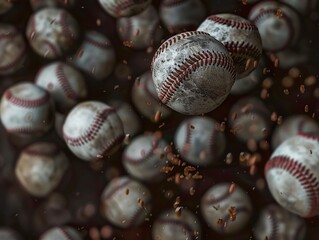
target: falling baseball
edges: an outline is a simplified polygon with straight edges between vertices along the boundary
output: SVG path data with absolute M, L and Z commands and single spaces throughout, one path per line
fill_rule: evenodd
M 255 69 L 261 57 L 262 49 L 261 37 L 256 26 L 248 20 L 242 17 L 232 14 L 218 14 L 209 16 L 197 29 L 197 31 L 201 31 L 209 33 L 213 37 L 222 43 L 226 48 L 233 59 L 238 78 L 246 77 L 251 71 Z
M 81 45 L 73 56 L 68 59 L 70 63 L 76 67 L 94 78 L 98 80 L 104 79 L 110 75 L 113 70 L 115 63 L 115 52 L 113 47 L 109 39 L 100 33 L 95 31 L 87 31 L 85 34 L 84 39 Z
M 37 10 L 41 8 L 52 7 L 59 7 L 68 8 L 72 7 L 75 3 L 75 0 L 30 0 L 30 4 L 33 10 Z
M 227 234 L 232 234 L 239 231 L 246 226 L 252 214 L 252 205 L 249 197 L 247 193 L 240 187 L 236 184 L 234 189 L 231 188 L 232 183 L 221 183 L 213 186 L 204 194 L 201 200 L 201 211 L 204 218 L 209 227 L 220 233 Z
M 281 51 L 291 46 L 296 43 L 300 35 L 301 29 L 301 25 L 299 17 L 295 11 L 288 6 L 278 2 L 274 1 L 262 1 L 254 6 L 251 10 L 248 17 L 257 27 L 261 36 L 263 46 L 264 50 L 272 52 L 276 52 Z
M 25 61 L 26 57 L 27 50 L 26 43 L 21 33 L 13 26 L 6 24 L 0 23 L 0 50 L 1 48 L 0 55 L 0 75 L 4 75 L 13 73 L 22 68 Z
M 55 227 L 50 229 L 45 232 L 40 236 L 40 240 L 54 240 L 52 239 L 61 240 L 81 240 L 83 239 L 80 234 L 76 229 L 67 226 L 64 226 L 60 227 Z
M 84 76 L 83 78 L 82 74 L 72 67 L 62 62 L 54 62 L 40 69 L 35 79 L 35 84 L 47 90 L 51 95 L 55 102 L 57 109 L 63 112 L 70 110 L 77 103 L 82 99 L 86 97 L 87 91 Z
M 192 239 L 201 240 L 201 228 L 200 223 L 196 216 L 189 210 L 185 208 L 180 209 L 174 209 L 168 210 L 161 214 L 154 222 L 152 228 L 152 235 L 154 240 L 179 240 Z
M 63 133 L 64 139 L 70 150 L 79 158 L 86 161 L 90 161 L 105 157 L 113 153 L 118 150 L 124 138 L 124 134 L 123 125 L 115 109 L 101 102 L 95 101 L 88 101 L 84 102 L 81 102 L 72 109 L 67 116 L 63 126 Z
M 140 225 L 148 216 L 150 212 L 151 206 L 151 195 L 149 191 L 145 186 L 138 182 L 126 176 L 121 176 L 123 177 L 114 178 L 105 188 L 102 194 L 101 199 L 101 210 L 102 216 L 115 225 L 122 228 L 127 228 Z
M 163 139 L 155 134 L 145 134 L 137 137 L 133 139 L 131 143 L 127 146 L 123 153 L 122 158 L 122 162 L 124 167 L 129 174 L 133 177 L 138 179 L 142 181 L 153 182 L 160 180 L 165 176 L 161 171 L 161 168 L 166 165 L 165 153 L 165 149 L 169 144 Z
M 157 50 L 153 58 L 151 67 L 153 79 L 159 99 L 165 104 L 174 110 L 180 113 L 190 115 L 197 115 L 206 113 L 211 111 L 218 107 L 227 97 L 235 80 L 235 70 L 233 62 L 226 48 L 218 41 L 205 32 L 193 31 L 175 35 L 164 42 Z
M 99 0 L 99 2 L 102 7 L 107 13 L 116 18 L 121 17 L 129 17 L 137 14 L 141 12 L 147 8 L 151 3 L 151 0 Z
M 188 162 L 194 165 L 199 166 L 206 166 L 214 163 L 216 164 L 221 156 L 224 152 L 226 147 L 226 138 L 224 134 L 218 127 L 218 123 L 214 120 L 208 117 L 193 117 L 184 120 L 176 130 L 175 135 L 174 142 L 177 149 L 183 159 Z
M 23 149 L 18 159 L 16 164 L 15 171 L 16 176 L 20 183 L 27 191 L 30 194 L 37 197 L 44 197 L 54 190 L 60 182 L 69 165 L 68 159 L 58 146 L 54 144 L 45 142 L 40 142 L 30 145 L 24 149 Z
M 288 239 L 301 240 L 305 239 L 306 228 L 304 220 L 299 217 L 276 205 L 272 204 L 265 207 L 260 214 L 258 220 L 256 224 L 253 228 L 253 232 L 256 240 L 274 239 L 283 240 Z
M 317 203 L 319 200 L 319 161 L 319 136 L 305 133 L 302 133 L 288 139 L 279 145 L 272 154 L 265 166 L 265 177 L 270 191 L 275 200 L 285 209 L 302 217 L 311 217 L 319 215 L 319 206 Z
M 74 47 L 79 36 L 79 29 L 78 25 L 76 21 L 66 10 L 55 8 L 45 8 L 38 11 L 31 16 L 28 22 L 26 30 L 26 35 L 31 46 L 34 51 L 41 56 L 49 59 L 53 59 L 64 56 L 67 53 Z
M 49 93 L 43 89 L 31 83 L 18 83 L 5 91 L 2 96 L 0 108 L 0 117 L 3 125 L 8 132 L 17 135 L 39 136 L 44 134 L 50 130 L 53 125 L 54 117 L 53 118 L 54 106 Z

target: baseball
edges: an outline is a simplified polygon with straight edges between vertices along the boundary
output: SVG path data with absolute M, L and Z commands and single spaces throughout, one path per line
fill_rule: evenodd
M 264 208 L 260 214 L 256 224 L 253 229 L 253 232 L 256 240 L 263 240 L 267 239 L 271 240 L 274 239 L 283 240 L 288 239 L 301 240 L 305 239 L 305 235 L 306 231 L 305 224 L 304 220 L 282 208 L 279 206 L 273 204 L 268 206 Z
M 133 109 L 133 107 L 128 103 L 123 101 L 117 100 L 111 100 L 110 102 L 109 100 L 109 105 L 115 109 L 123 124 L 124 132 L 125 134 L 129 134 L 130 137 L 134 136 L 139 132 L 141 131 L 141 124 L 140 119 L 136 113 Z
M 20 240 L 22 239 L 20 235 L 15 231 L 9 228 L 1 227 L 0 230 L 0 240 Z
M 226 138 L 224 134 L 218 127 L 218 123 L 214 120 L 208 117 L 203 117 L 199 116 L 197 117 L 189 118 L 183 121 L 177 129 L 175 133 L 174 141 L 176 149 L 184 160 L 194 165 L 199 166 L 206 166 L 214 163 L 216 164 L 224 152 L 226 147 Z
M 123 177 L 114 178 L 105 188 L 102 194 L 101 199 L 101 212 L 103 217 L 113 224 L 119 227 L 123 228 L 127 228 L 137 226 L 141 224 L 144 220 L 149 215 L 151 207 L 151 195 L 149 191 L 145 186 L 138 182 L 126 176 L 121 176 Z
M 3 14 L 7 12 L 12 8 L 13 4 L 11 1 L 5 0 L 0 0 L 0 14 Z
M 52 7 L 59 7 L 68 8 L 72 7 L 75 3 L 75 0 L 30 0 L 30 4 L 33 10 L 37 10 L 41 8 Z
M 107 13 L 116 18 L 123 17 L 128 17 L 133 16 L 141 12 L 147 8 L 151 3 L 151 0 L 98 0 L 101 6 Z
M 22 68 L 25 61 L 26 57 L 27 50 L 26 43 L 21 33 L 13 26 L 6 24 L 0 23 L 0 50 L 1 48 L 0 55 L 0 75 L 4 75 L 13 73 Z
M 197 31 L 201 31 L 209 33 L 213 37 L 219 41 L 225 46 L 233 60 L 237 75 L 238 78 L 242 78 L 248 75 L 251 71 L 255 69 L 261 57 L 262 51 L 262 47 L 261 38 L 257 28 L 254 24 L 242 17 L 232 14 L 218 14 L 209 16 L 197 29 Z
M 319 136 L 319 125 L 317 121 L 310 117 L 306 115 L 293 115 L 284 120 L 282 124 L 277 126 L 273 132 L 272 134 L 271 143 L 272 148 L 275 149 L 283 142 L 289 138 L 294 136 L 298 134 L 299 133 L 311 133 L 318 134 Z
M 299 38 L 301 29 L 301 25 L 299 17 L 297 13 L 292 9 L 288 6 L 278 2 L 274 1 L 264 1 L 255 5 L 251 10 L 248 17 L 257 27 L 261 36 L 263 48 L 264 50 L 272 52 L 276 52 L 281 51 L 291 46 L 296 43 Z
M 148 119 L 152 121 L 156 121 L 155 117 L 157 113 L 161 113 L 160 118 L 164 119 L 170 116 L 172 112 L 167 106 L 161 103 L 158 97 L 152 77 L 152 73 L 148 70 L 135 80 L 134 84 L 131 91 L 131 95 L 132 101 L 137 110 L 144 116 L 148 118 Z
M 157 50 L 153 58 L 151 67 L 153 79 L 159 99 L 165 104 L 177 112 L 188 115 L 197 115 L 209 112 L 216 108 L 225 100 L 229 93 L 234 82 L 236 74 L 233 62 L 226 48 L 220 42 L 216 40 L 207 33 L 198 31 L 192 31 L 175 35 L 164 42 Z
M 63 139 L 63 125 L 65 121 L 66 117 L 66 114 L 63 114 L 56 111 L 55 113 L 55 117 L 54 126 L 55 131 L 60 138 Z
M 42 142 L 38 142 L 40 143 L 35 143 L 23 149 L 17 161 L 15 169 L 15 173 L 17 178 L 19 182 L 27 191 L 27 192 L 33 196 L 40 197 L 44 197 L 54 190 L 60 182 L 69 165 L 68 159 L 65 155 L 59 148 L 57 145 L 50 143 Z
M 204 18 L 206 13 L 205 8 L 202 2 L 197 0 L 162 0 L 160 4 L 159 13 L 160 13 L 160 17 L 164 25 L 171 34 L 179 33 L 187 31 L 195 30 Z
M 78 104 L 71 110 L 67 116 L 63 126 L 63 133 L 64 139 L 70 150 L 79 158 L 86 161 L 90 161 L 105 157 L 115 152 L 121 145 L 124 135 L 123 125 L 115 109 L 101 102 L 95 101 L 87 101 Z
M 115 63 L 115 59 L 116 57 L 114 49 L 110 41 L 105 36 L 98 32 L 92 31 L 87 31 L 85 34 L 84 39 L 81 45 L 73 56 L 68 59 L 70 63 L 74 65 L 77 68 L 81 70 L 97 80 L 102 80 L 109 76 L 113 70 Z
M 204 218 L 209 226 L 214 230 L 220 233 L 225 234 L 232 234 L 239 231 L 246 226 L 252 214 L 252 205 L 248 194 L 241 188 L 237 184 L 233 190 L 230 189 L 231 183 L 221 183 L 213 186 L 202 196 L 201 203 L 201 211 Z
M 317 4 L 317 0 L 305 0 L 301 1 L 297 0 L 281 0 L 281 2 L 285 3 L 293 8 L 298 12 L 303 15 L 306 16 L 312 13 L 316 8 Z
M 0 107 L 0 116 L 2 123 L 6 130 L 6 131 L 15 135 L 37 136 L 42 135 L 49 131 L 53 125 L 54 117 L 53 119 L 54 106 L 49 93 L 43 89 L 31 83 L 18 83 L 5 91 L 2 96 Z
M 55 227 L 48 230 L 41 235 L 39 240 L 81 240 L 83 239 L 79 232 L 75 229 L 67 226 L 64 226 L 60 227 Z
M 72 67 L 62 62 L 55 62 L 45 66 L 39 70 L 35 79 L 35 84 L 39 86 L 48 91 L 51 95 L 53 99 L 58 110 L 64 112 L 69 110 L 75 105 L 82 99 L 86 97 L 87 91 L 84 76 L 83 78 L 82 74 Z
M 153 6 L 149 6 L 147 9 L 137 15 L 130 17 L 117 18 L 117 28 L 118 34 L 120 38 L 123 42 L 130 42 L 133 49 L 144 49 L 151 46 L 158 44 L 161 40 L 163 36 L 163 31 L 159 24 L 159 17 L 156 10 Z
M 175 209 L 168 210 L 163 213 L 157 218 L 153 224 L 152 229 L 152 236 L 154 240 L 181 240 L 192 239 L 201 240 L 201 228 L 200 223 L 196 216 L 189 210 L 183 207 L 178 214 Z
M 52 8 L 45 8 L 38 11 L 31 16 L 28 22 L 26 30 L 26 35 L 29 42 L 32 48 L 36 53 L 42 57 L 50 59 L 55 59 L 63 56 L 71 50 L 74 46 L 79 36 L 79 28 L 77 23 L 75 19 L 66 11 L 62 9 Z
M 302 217 L 311 217 L 319 215 L 319 205 L 317 204 L 319 197 L 319 161 L 319 137 L 316 135 L 302 133 L 288 139 L 279 145 L 272 154 L 265 166 L 265 177 L 270 191 L 275 200 L 285 209 Z
M 133 139 L 131 143 L 127 146 L 123 153 L 122 158 L 122 162 L 125 169 L 131 176 L 139 180 L 143 181 L 152 182 L 160 180 L 165 176 L 160 169 L 166 165 L 165 153 L 165 149 L 169 144 L 163 139 L 155 134 L 145 134 L 137 137 Z
M 232 129 L 232 131 L 239 140 L 246 143 L 250 140 L 259 141 L 265 139 L 269 135 L 271 128 L 270 112 L 269 111 L 261 100 L 254 97 L 246 97 L 241 99 L 234 104 L 230 110 L 229 115 L 229 124 Z

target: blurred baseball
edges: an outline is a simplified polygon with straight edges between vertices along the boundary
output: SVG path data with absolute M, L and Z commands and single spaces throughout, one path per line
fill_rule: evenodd
M 249 197 L 247 193 L 240 187 L 236 184 L 234 189 L 231 188 L 232 183 L 221 183 L 215 185 L 206 191 L 201 200 L 201 211 L 204 218 L 209 227 L 220 233 L 227 234 L 232 234 L 239 231 L 246 226 L 251 217 L 252 213 L 252 205 Z
M 30 4 L 33 10 L 37 10 L 41 8 L 50 7 L 59 7 L 68 8 L 72 7 L 75 3 L 75 0 L 30 0 Z
M 69 58 L 70 63 L 74 65 L 74 66 L 88 74 L 97 80 L 101 80 L 109 76 L 113 70 L 115 63 L 115 52 L 111 43 L 107 37 L 98 32 L 92 31 L 87 31 L 85 34 L 84 39 L 81 45 L 73 56 Z
M 290 239 L 301 240 L 305 239 L 305 235 L 306 231 L 305 224 L 304 220 L 289 212 L 279 206 L 275 205 L 269 205 L 264 208 L 260 214 L 257 222 L 253 230 L 254 235 L 257 240 L 261 240 L 270 239 L 268 240 L 276 239 L 281 240 Z
M 29 42 L 31 46 L 36 53 L 42 57 L 50 59 L 55 59 L 63 56 L 71 50 L 74 46 L 79 36 L 79 29 L 78 25 L 76 21 L 66 10 L 54 8 L 45 8 L 38 11 L 31 16 L 28 22 L 26 30 L 26 35 Z
M 63 139 L 63 125 L 65 121 L 67 115 L 65 114 L 59 113 L 61 112 L 56 111 L 55 114 L 55 119 L 54 123 L 55 131 L 60 138 Z
M 288 6 L 278 2 L 274 1 L 262 1 L 254 6 L 251 10 L 249 14 L 249 18 L 257 27 L 261 36 L 263 48 L 267 51 L 276 52 L 281 51 L 291 46 L 297 42 L 299 38 L 301 29 L 301 25 L 299 17 L 297 13 L 292 9 Z
M 0 116 L 2 123 L 6 130 L 6 131 L 15 135 L 20 135 L 37 136 L 45 134 L 52 127 L 54 119 L 53 115 L 54 109 L 54 105 L 48 92 L 32 83 L 18 83 L 5 91 L 2 96 L 0 108 Z
M 129 0 L 131 1 L 123 0 L 98 0 L 101 6 L 107 13 L 116 18 L 121 17 L 128 17 L 133 16 L 141 12 L 147 8 L 151 3 L 151 0 Z
M 161 40 L 163 36 L 163 31 L 159 24 L 159 17 L 156 10 L 153 6 L 149 6 L 147 9 L 137 15 L 130 17 L 117 18 L 117 30 L 120 38 L 126 46 L 126 41 L 128 45 L 134 49 L 144 49 L 151 46 L 158 44 Z
M 0 230 L 0 240 L 22 240 L 21 236 L 15 231 L 13 229 L 9 228 L 1 227 Z
M 265 166 L 265 177 L 270 191 L 275 200 L 285 209 L 302 217 L 311 217 L 319 215 L 319 206 L 317 203 L 319 200 L 319 161 L 319 136 L 305 133 L 301 133 L 288 139 L 279 145 L 272 154 Z
M 64 226 L 60 227 L 55 227 L 48 230 L 41 235 L 40 240 L 81 240 L 83 239 L 80 234 L 76 229 L 67 226 Z
M 0 26 L 0 75 L 4 75 L 13 73 L 22 68 L 26 58 L 26 49 L 27 51 L 26 43 L 21 33 L 13 26 L 6 24 L 1 23 Z
M 154 240 L 179 240 L 192 239 L 201 240 L 201 228 L 200 223 L 196 216 L 190 211 L 182 207 L 179 211 L 173 210 L 168 210 L 163 213 L 157 218 L 153 224 L 152 229 L 152 236 Z
M 40 197 L 44 197 L 54 190 L 60 182 L 69 165 L 68 159 L 65 155 L 59 148 L 57 145 L 50 143 L 42 142 L 38 142 L 40 143 L 35 143 L 23 149 L 17 161 L 15 171 L 16 176 L 20 183 L 27 191 L 27 192 L 33 196 Z
M 57 109 L 63 112 L 70 110 L 77 103 L 87 95 L 87 90 L 84 77 L 83 78 L 82 74 L 72 67 L 62 62 L 55 62 L 46 66 L 39 70 L 35 79 L 35 83 L 49 92 L 55 102 Z
M 121 145 L 124 135 L 123 125 L 115 109 L 101 102 L 95 101 L 87 101 L 78 104 L 69 112 L 63 126 L 63 133 L 64 139 L 70 150 L 79 158 L 86 161 L 90 161 L 105 157 L 115 152 Z
M 151 195 L 149 191 L 145 186 L 138 182 L 126 176 L 121 176 L 123 177 L 114 178 L 105 188 L 102 194 L 101 199 L 101 212 L 102 216 L 115 225 L 122 228 L 127 228 L 137 226 L 141 224 L 144 220 L 149 215 L 151 207 Z
M 122 162 L 124 167 L 129 174 L 133 177 L 138 179 L 142 181 L 153 182 L 160 180 L 165 176 L 161 171 L 161 168 L 166 165 L 165 148 L 169 145 L 165 140 L 155 134 L 145 134 L 137 137 L 133 139 L 131 143 L 127 146 L 122 155 Z
M 153 80 L 160 100 L 165 104 L 174 110 L 180 113 L 190 115 L 197 115 L 209 112 L 216 108 L 225 100 L 229 93 L 234 82 L 236 74 L 233 62 L 227 50 L 220 42 L 216 40 L 207 33 L 195 31 L 178 34 L 170 38 L 163 43 L 156 52 L 153 58 L 151 67 Z
M 215 120 L 207 117 L 193 117 L 185 120 L 180 124 L 175 133 L 174 143 L 178 151 L 183 159 L 188 162 L 194 165 L 199 166 L 206 166 L 214 163 L 216 164 L 224 152 L 226 147 L 226 138 L 223 132 L 219 129 L 218 124 Z
M 169 32 L 173 34 L 188 31 L 195 30 L 201 22 L 205 17 L 205 8 L 202 2 L 197 0 L 162 0 L 159 9 L 160 17 L 165 26 Z

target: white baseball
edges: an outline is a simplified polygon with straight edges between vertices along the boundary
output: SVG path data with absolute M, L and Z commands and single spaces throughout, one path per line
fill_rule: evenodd
M 62 112 L 70 110 L 74 105 L 87 96 L 87 91 L 84 76 L 83 78 L 82 74 L 72 67 L 62 62 L 55 62 L 46 66 L 39 70 L 35 79 L 35 84 L 47 90 L 51 95 L 53 99 L 58 110 L 62 111 Z
M 239 231 L 246 226 L 252 214 L 252 206 L 251 201 L 247 193 L 240 187 L 236 185 L 234 190 L 230 191 L 231 183 L 221 183 L 213 186 L 209 189 L 206 192 L 202 197 L 200 206 L 202 214 L 207 223 L 209 227 L 218 232 L 224 234 L 232 234 Z
M 151 206 L 151 194 L 145 186 L 138 182 L 126 176 L 121 176 L 123 177 L 114 178 L 105 188 L 102 194 L 101 199 L 101 213 L 103 217 L 113 224 L 119 227 L 123 228 L 127 228 L 137 226 L 141 224 L 148 216 L 150 212 Z
M 283 2 L 289 5 L 299 12 L 301 14 L 306 16 L 312 13 L 316 8 L 318 2 L 316 1 L 318 0 L 302 0 L 304 1 L 296 0 L 281 0 L 281 2 Z
M 20 240 L 22 239 L 20 235 L 14 230 L 10 228 L 2 227 L 0 229 L 0 240 Z
M 274 1 L 264 1 L 255 5 L 251 10 L 248 17 L 257 27 L 261 36 L 263 48 L 267 51 L 276 52 L 281 51 L 291 46 L 296 43 L 299 38 L 301 30 L 301 25 L 299 17 L 297 13 L 292 9 L 288 6 L 278 2 Z
M 305 239 L 306 229 L 304 220 L 299 217 L 276 205 L 272 204 L 264 208 L 260 214 L 256 224 L 253 229 L 254 236 L 256 240 L 263 240 L 267 239 L 271 240 L 273 239 L 284 240 L 288 239 L 301 240 Z
M 179 240 L 194 239 L 199 240 L 202 238 L 201 235 L 202 233 L 200 223 L 196 216 L 189 210 L 183 207 L 178 214 L 175 209 L 167 210 L 158 217 L 154 222 L 152 228 L 152 234 L 153 240 Z
M 197 115 L 206 113 L 211 111 L 218 107 L 227 97 L 235 80 L 235 70 L 233 62 L 226 48 L 218 41 L 205 32 L 193 31 L 178 34 L 170 38 L 163 43 L 156 52 L 153 58 L 151 67 L 153 79 L 159 99 L 165 104 L 174 110 L 180 113 L 190 115 Z
M 84 39 L 81 45 L 77 51 L 69 60 L 74 66 L 88 74 L 97 80 L 101 80 L 109 76 L 113 70 L 115 63 L 115 57 L 116 59 L 115 51 L 111 43 L 107 37 L 98 32 L 92 31 L 87 31 L 85 34 Z
M 75 0 L 30 0 L 30 4 L 33 10 L 37 10 L 41 8 L 52 7 L 59 7 L 68 8 L 72 7 L 75 3 Z
M 202 2 L 197 0 L 162 0 L 159 9 L 160 17 L 165 26 L 170 33 L 179 33 L 187 31 L 195 30 L 204 18 L 206 13 L 205 8 Z
M 60 138 L 63 139 L 63 125 L 65 121 L 66 117 L 66 114 L 63 114 L 57 111 L 55 113 L 55 118 L 54 125 L 55 131 Z
M 256 26 L 248 20 L 242 17 L 232 14 L 218 14 L 209 16 L 197 29 L 197 31 L 202 31 L 208 33 L 223 44 L 226 48 L 233 59 L 238 79 L 246 76 L 254 69 L 255 69 L 261 57 L 262 50 L 262 46 L 261 39 L 259 32 Z
M 67 11 L 63 9 L 53 8 L 45 8 L 38 11 L 31 16 L 28 22 L 26 30 L 26 35 L 29 42 L 33 50 L 39 55 L 44 58 L 53 59 L 64 56 L 67 53 L 73 48 L 79 36 L 79 28 L 77 23 L 75 19 Z
M 161 115 L 161 119 L 164 119 L 170 116 L 172 112 L 167 106 L 161 103 L 158 97 L 152 77 L 151 71 L 147 71 L 135 80 L 131 93 L 132 101 L 137 110 L 143 115 L 152 121 L 156 121 L 155 116 L 159 111 Z
M 294 115 L 285 119 L 282 124 L 277 126 L 273 132 L 271 140 L 271 145 L 273 149 L 277 148 L 280 144 L 289 138 L 294 136 L 298 134 L 299 133 L 308 133 L 319 134 L 319 125 L 317 121 L 310 117 L 306 115 Z
M 0 23 L 0 50 L 1 48 L 0 55 L 0 75 L 4 75 L 13 73 L 22 68 L 25 61 L 26 57 L 27 50 L 26 43 L 21 33 L 13 26 L 6 24 Z
M 275 200 L 285 209 L 302 217 L 311 217 L 319 215 L 319 207 L 318 203 L 319 199 L 319 136 L 303 133 L 302 133 L 288 139 L 278 146 L 271 156 L 265 166 L 265 177 L 270 191 Z
M 15 169 L 15 173 L 17 178 L 19 182 L 27 191 L 27 192 L 33 196 L 40 197 L 45 197 L 55 189 L 60 182 L 69 165 L 69 161 L 65 154 L 61 151 L 57 145 L 51 143 L 43 142 L 39 142 L 31 145 L 23 149 L 17 161 Z
M 78 104 L 68 114 L 63 126 L 63 133 L 64 139 L 70 150 L 79 158 L 86 161 L 90 161 L 105 157 L 115 152 L 120 146 L 124 137 L 123 125 L 115 109 L 101 102 L 95 101 L 87 101 Z
M 122 155 L 122 162 L 125 169 L 131 176 L 140 180 L 150 182 L 161 180 L 165 175 L 161 172 L 161 168 L 166 165 L 165 152 L 165 148 L 169 145 L 166 141 L 155 134 L 145 134 L 137 137 L 133 139 L 131 143 L 126 147 Z
M 0 0 L 0 14 L 3 14 L 7 12 L 12 8 L 13 4 L 11 1 L 5 0 Z
M 17 135 L 39 136 L 45 134 L 53 125 L 53 118 L 54 106 L 49 93 L 43 89 L 31 83 L 18 83 L 5 91 L 2 96 L 0 108 L 0 117 L 3 125 L 8 132 Z
M 121 17 L 129 17 L 137 14 L 141 12 L 147 8 L 151 3 L 151 0 L 98 0 L 101 6 L 107 13 L 116 18 Z
M 119 36 L 122 41 L 130 41 L 132 49 L 144 49 L 151 46 L 158 44 L 161 40 L 164 32 L 160 26 L 159 21 L 159 17 L 155 8 L 151 5 L 146 9 L 142 12 L 137 15 L 130 17 L 117 18 L 117 30 Z
M 224 133 L 218 129 L 218 124 L 215 120 L 208 117 L 203 117 L 199 116 L 186 119 L 180 124 L 175 133 L 174 141 L 176 149 L 184 160 L 194 165 L 199 166 L 206 166 L 214 163 L 216 164 L 224 152 L 226 147 L 226 139 Z
M 67 226 L 64 226 L 60 227 L 55 227 L 48 230 L 41 235 L 39 240 L 81 240 L 83 239 L 79 232 L 75 229 Z
M 252 140 L 259 141 L 266 138 L 269 134 L 271 129 L 270 113 L 265 105 L 261 100 L 254 97 L 246 97 L 241 99 L 234 104 L 230 110 L 229 115 L 229 123 L 232 130 L 236 137 L 241 141 L 247 143 L 247 141 Z

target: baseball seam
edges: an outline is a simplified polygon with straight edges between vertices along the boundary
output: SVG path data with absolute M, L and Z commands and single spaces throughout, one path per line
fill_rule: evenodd
M 58 82 L 61 87 L 62 91 L 65 93 L 68 98 L 73 100 L 77 100 L 79 97 L 75 91 L 74 92 L 70 85 L 67 78 L 64 73 L 63 69 L 64 65 L 60 63 L 58 64 L 57 64 L 55 72 L 57 77 Z
M 71 39 L 75 39 L 75 37 L 74 33 L 72 33 L 70 28 L 69 27 L 70 23 L 69 25 L 67 21 L 68 16 L 68 12 L 64 10 L 61 10 L 60 20 L 61 28 L 62 26 L 62 31 L 65 35 Z
M 99 48 L 103 50 L 107 50 L 111 48 L 112 48 L 112 44 L 108 41 L 107 40 L 103 42 L 89 37 L 90 36 L 86 36 L 85 39 L 85 41 L 89 44 L 90 44 L 95 47 Z
M 151 200 L 152 199 L 148 198 L 147 199 L 144 203 L 144 208 L 141 207 L 143 206 L 138 206 L 138 207 L 131 218 L 128 222 L 128 224 L 130 227 L 135 226 L 138 224 L 139 224 L 139 222 L 135 223 L 138 219 L 142 214 L 145 210 L 149 209 L 149 208 L 151 204 Z
M 111 9 L 110 9 L 113 15 L 117 16 L 115 17 L 119 17 L 121 16 L 121 12 L 136 4 L 135 0 L 116 0 L 113 2 L 113 6 L 111 3 Z M 117 3 L 114 3 L 115 2 Z
M 216 198 L 213 196 L 211 197 L 205 201 L 204 202 L 205 205 L 214 205 L 218 203 L 227 199 L 232 193 L 231 191 L 230 193 L 228 189 L 227 192 L 226 190 L 223 194 Z
M 191 236 L 191 240 L 193 240 L 197 239 L 197 238 L 193 229 L 187 223 L 180 221 L 182 220 L 168 219 L 160 219 L 156 222 L 163 224 L 171 224 L 176 226 L 182 228 L 184 234 L 187 233 Z
M 161 87 L 159 97 L 161 101 L 165 104 L 169 102 L 179 87 L 182 82 L 186 79 L 200 67 L 209 66 L 219 67 L 226 70 L 231 73 L 233 80 L 235 77 L 235 71 L 232 65 L 231 59 L 227 55 L 223 53 L 206 50 L 207 51 L 202 51 L 195 53 L 191 56 L 185 58 L 183 62 L 171 72 Z
M 222 25 L 226 25 L 226 26 L 243 30 L 252 31 L 256 31 L 257 29 L 256 25 L 253 24 L 249 22 L 243 22 L 232 20 L 227 19 L 214 15 L 213 16 L 209 16 L 207 19 L 215 22 Z
M 276 209 L 272 208 L 272 207 L 268 209 L 268 211 L 270 215 L 270 217 L 268 217 L 271 227 L 271 230 L 268 237 L 270 239 L 278 239 L 278 228 L 279 224 L 277 220 L 275 212 L 276 210 Z
M 11 133 L 28 134 L 41 134 L 47 131 L 47 129 L 37 129 L 31 128 L 32 126 L 28 127 L 24 127 L 12 128 L 6 128 L 7 132 Z
M 265 167 L 265 176 L 271 169 L 279 169 L 284 170 L 292 176 L 296 178 L 303 188 L 308 198 L 309 208 L 308 212 L 306 217 L 310 217 L 318 212 L 319 198 L 319 182 L 316 176 L 312 173 L 311 169 L 309 169 L 301 163 L 287 156 L 282 155 L 271 158 L 266 164 Z
M 232 41 L 230 42 L 223 42 L 223 43 L 226 48 L 230 53 L 232 58 L 234 59 L 238 59 L 245 60 L 246 62 L 246 57 L 248 57 L 254 60 L 258 60 L 260 58 L 261 52 L 257 47 L 247 42 Z
M 27 108 L 33 108 L 42 106 L 42 105 L 47 103 L 50 99 L 50 96 L 48 92 L 46 91 L 45 90 L 43 96 L 42 96 L 37 99 L 33 100 L 28 100 L 17 97 L 19 96 L 14 96 L 14 94 L 9 90 L 7 90 L 4 94 L 4 96 L 8 101 L 9 102 L 20 107 Z
M 318 142 L 319 142 L 319 136 L 317 135 L 313 135 L 308 133 L 300 132 L 296 135 L 298 135 L 309 139 L 314 140 Z
M 48 152 L 47 150 L 46 152 L 33 149 L 26 149 L 22 152 L 31 156 L 38 156 L 53 157 L 59 155 L 60 151 L 59 150 L 56 146 L 53 146 L 53 148 L 50 148 Z

